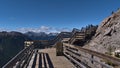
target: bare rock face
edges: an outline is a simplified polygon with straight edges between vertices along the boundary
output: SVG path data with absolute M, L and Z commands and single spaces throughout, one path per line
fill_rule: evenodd
M 87 44 L 83 47 L 87 48 L 100 52 L 104 53 L 109 51 L 109 50 L 113 51 L 117 49 L 120 49 L 120 10 L 118 10 L 118 11 L 102 21 L 102 22 L 99 26 L 94 37 L 90 42 L 90 43 Z

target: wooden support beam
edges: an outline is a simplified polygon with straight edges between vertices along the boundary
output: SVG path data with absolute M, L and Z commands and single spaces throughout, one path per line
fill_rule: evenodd
M 62 42 L 58 42 L 56 45 L 56 56 L 63 56 L 63 43 Z

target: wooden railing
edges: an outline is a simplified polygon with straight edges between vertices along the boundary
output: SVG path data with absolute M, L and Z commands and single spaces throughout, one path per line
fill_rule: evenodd
M 28 64 L 34 52 L 33 48 L 34 50 L 34 45 L 30 45 L 30 46 L 26 48 L 21 51 L 13 58 L 5 65 L 1 68 L 20 68 L 27 67 Z
M 77 46 L 71 45 L 72 44 L 63 43 L 64 52 L 63 52 L 68 59 L 70 59 L 73 63 L 79 67 L 86 68 L 113 68 L 114 66 L 119 67 L 120 67 L 119 64 L 120 66 L 120 59 L 115 57 L 114 57 L 101 53 L 91 50 L 87 49 Z M 107 63 L 111 63 L 115 65 L 112 66 Z
M 75 32 L 70 39 L 69 42 L 71 44 L 77 39 L 81 40 L 85 40 L 85 33 L 83 32 Z
M 62 38 L 67 38 L 71 37 L 71 32 L 63 32 L 59 33 L 57 37 L 56 37 L 52 40 L 50 42 L 51 44 L 55 44 L 56 42 L 60 42 L 60 41 L 64 39 Z M 66 36 L 66 34 L 67 34 L 67 35 Z
M 101 53 L 88 49 L 83 48 L 79 46 L 72 45 L 67 43 L 65 43 L 59 44 L 61 43 L 57 44 L 58 46 L 59 51 L 56 51 L 62 55 L 62 52 L 59 52 L 62 51 L 63 51 L 64 56 L 66 56 L 72 63 L 76 65 L 76 67 L 85 68 L 114 68 L 114 66 L 118 66 L 116 67 L 120 68 L 120 59 L 115 57 L 114 57 Z M 28 47 L 19 52 L 18 54 L 5 65 L 1 68 L 26 68 L 28 65 L 31 59 L 31 57 L 32 57 L 35 50 L 34 49 L 34 45 L 32 45 Z M 60 45 L 64 46 L 63 47 L 63 48 L 64 49 L 60 50 L 61 49 Z M 109 63 L 111 63 L 115 65 L 109 65 Z M 42 58 L 41 60 L 43 60 Z

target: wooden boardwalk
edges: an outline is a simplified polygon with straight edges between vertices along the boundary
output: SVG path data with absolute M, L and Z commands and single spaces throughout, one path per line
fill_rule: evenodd
M 46 49 L 41 49 L 37 50 L 36 54 L 37 55 L 33 54 L 33 58 L 31 60 L 31 64 L 30 62 L 28 67 L 31 68 L 75 68 L 75 66 L 64 56 L 56 56 L 56 49 L 54 48 L 48 48 Z
M 39 49 L 33 49 L 33 46 L 32 45 L 24 49 L 20 52 L 12 59 L 4 66 L 1 68 L 117 68 L 115 67 L 120 68 L 120 59 L 118 58 L 117 58 L 104 54 L 94 51 L 87 49 L 77 46 L 65 43 L 63 43 L 63 49 L 64 49 L 63 51 L 65 56 L 56 56 L 56 48 Z M 115 66 L 113 66 L 106 64 L 106 61 L 108 62 L 108 61 L 115 64 Z M 98 59 L 102 60 L 100 59 L 105 60 L 105 63 L 104 61 L 100 61 L 97 59 L 95 58 L 100 58 Z M 70 60 L 70 61 L 67 59 L 68 57 Z M 74 64 L 74 65 L 71 63 L 72 61 Z M 97 66 L 96 64 L 97 62 Z

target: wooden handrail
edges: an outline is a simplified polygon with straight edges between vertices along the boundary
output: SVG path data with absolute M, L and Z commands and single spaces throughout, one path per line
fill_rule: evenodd
M 13 66 L 16 66 L 14 65 L 19 64 L 20 61 L 21 63 L 25 55 L 26 55 L 30 54 L 26 52 L 30 52 L 34 50 L 33 49 L 34 45 L 32 45 L 26 48 L 21 51 L 14 57 L 6 64 L 1 68 L 13 68 Z M 28 55 L 28 57 L 29 57 L 29 56 Z
M 64 46 L 67 46 L 72 48 L 77 49 L 83 52 L 93 55 L 102 59 L 109 60 L 109 61 L 118 65 L 120 65 L 120 59 L 115 57 L 110 56 L 102 53 L 91 50 L 83 48 L 79 46 L 71 45 L 72 44 L 63 43 Z

